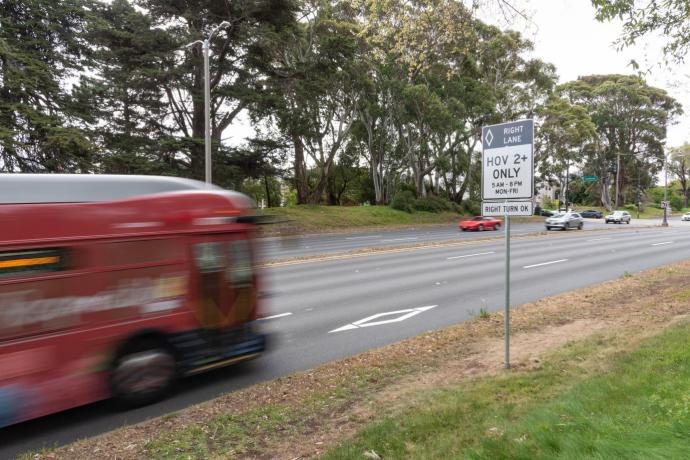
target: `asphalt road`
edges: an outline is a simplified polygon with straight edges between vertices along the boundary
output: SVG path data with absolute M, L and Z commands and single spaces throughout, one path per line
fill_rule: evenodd
M 499 235 L 499 232 L 490 231 L 480 232 L 460 232 L 456 224 L 444 226 L 424 226 L 417 228 L 407 228 L 403 230 L 364 232 L 360 232 L 353 234 L 338 234 L 308 235 L 285 238 L 263 238 L 262 252 L 264 260 L 269 260 L 349 251 L 373 247 L 393 247 L 418 243 L 457 240 L 469 240 L 483 238 L 493 235 Z M 511 223 L 511 233 L 516 236 L 545 231 L 544 222 Z M 585 230 L 612 228 L 614 224 L 606 225 L 602 219 L 586 219 Z M 629 224 L 624 227 L 646 227 L 661 224 L 658 220 L 635 219 Z M 678 218 L 673 222 L 681 223 Z
M 127 412 L 117 412 L 105 401 L 0 430 L 0 458 L 11 458 L 22 452 L 65 443 L 174 411 L 257 382 L 314 366 L 474 317 L 482 307 L 495 312 L 503 307 L 504 243 L 500 240 L 459 247 L 424 249 L 278 267 L 266 270 L 266 285 L 273 295 L 266 300 L 264 327 L 275 339 L 273 349 L 258 360 L 184 380 L 173 397 L 154 405 Z M 633 225 L 611 226 L 607 232 L 555 232 L 527 239 L 515 239 L 512 244 L 512 298 L 515 305 L 620 276 L 625 272 L 634 272 L 688 258 L 690 254 L 690 224 L 683 226 L 678 223 L 669 228 L 637 228 Z M 320 244 L 335 245 L 343 238 L 319 237 Z M 408 231 L 382 235 L 381 239 L 403 238 Z

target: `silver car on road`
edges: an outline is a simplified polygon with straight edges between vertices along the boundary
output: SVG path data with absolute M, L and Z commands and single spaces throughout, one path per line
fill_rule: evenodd
M 630 224 L 631 219 L 631 215 L 626 211 L 614 211 L 613 213 L 606 216 L 605 221 L 606 224 L 611 223 L 616 223 L 621 224 L 623 223 Z
M 545 220 L 545 224 L 546 230 L 557 229 L 566 230 L 570 228 L 576 228 L 580 231 L 583 227 L 585 221 L 579 213 L 572 212 L 556 213 Z

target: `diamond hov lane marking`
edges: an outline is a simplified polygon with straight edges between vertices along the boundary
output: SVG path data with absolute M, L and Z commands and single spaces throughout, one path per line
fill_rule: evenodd
M 330 333 L 337 332 L 361 328 L 381 325 L 403 321 L 424 312 L 439 306 L 437 305 L 433 305 L 431 306 L 426 306 L 389 312 L 379 313 L 346 325 L 341 327 L 328 332 Z M 385 316 L 395 316 L 394 318 L 378 321 L 372 321 Z

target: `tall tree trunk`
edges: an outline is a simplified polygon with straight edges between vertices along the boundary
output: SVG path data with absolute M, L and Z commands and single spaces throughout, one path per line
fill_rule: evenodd
M 268 175 L 264 174 L 264 183 L 266 195 L 266 200 L 267 206 L 268 208 L 272 207 L 271 196 L 268 178 Z
M 313 205 L 319 204 L 324 193 L 328 185 L 328 179 L 332 165 L 332 157 L 324 165 L 322 170 L 321 170 L 319 179 L 311 194 L 308 199 L 308 203 Z
M 295 182 L 295 186 L 297 193 L 297 204 L 307 204 L 309 201 L 309 191 L 307 173 L 304 152 L 304 146 L 301 137 L 293 132 L 292 139 L 294 145 L 295 157 L 294 164 Z
M 335 169 L 329 173 L 327 180 L 327 195 L 328 205 L 335 206 L 339 204 L 338 194 L 336 188 L 336 184 Z
M 609 190 L 610 190 L 611 183 L 610 176 L 606 173 L 603 180 L 600 181 L 601 189 L 601 200 L 602 204 L 609 212 L 613 210 L 611 203 L 611 199 Z

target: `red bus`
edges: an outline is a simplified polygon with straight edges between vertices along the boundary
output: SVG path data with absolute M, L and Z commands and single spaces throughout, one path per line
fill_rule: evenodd
M 163 397 L 178 377 L 187 376 L 255 357 L 265 350 L 266 338 L 256 327 L 258 282 L 253 263 L 255 226 L 252 216 L 253 203 L 248 197 L 191 180 L 138 176 L 35 175 L 0 174 L 0 377 L 0 427 L 111 397 L 126 405 L 142 405 Z

